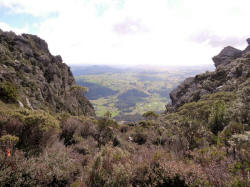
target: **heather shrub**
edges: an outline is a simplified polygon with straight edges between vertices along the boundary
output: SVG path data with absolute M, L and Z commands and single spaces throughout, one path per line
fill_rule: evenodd
M 108 117 L 104 117 L 98 120 L 98 128 L 97 133 L 95 137 L 98 142 L 98 144 L 99 146 L 104 145 L 111 141 L 113 141 L 115 136 L 114 135 L 114 130 L 119 127 L 118 126 L 117 122 Z
M 191 120 L 187 118 L 180 123 L 181 129 L 181 133 L 183 137 L 185 137 L 188 142 L 188 148 L 192 150 L 192 149 L 206 146 L 211 142 L 212 134 L 209 130 L 205 127 L 204 122 L 199 121 L 195 120 Z
M 179 186 L 205 186 L 207 182 L 206 176 L 203 173 L 200 166 L 193 163 L 186 163 L 179 161 L 172 160 L 170 155 L 165 152 L 148 148 L 138 151 L 133 160 L 133 175 L 131 180 L 132 186 L 168 186 L 172 187 Z
M 134 142 L 140 145 L 145 144 L 147 140 L 147 135 L 145 130 L 141 127 L 136 127 L 135 131 L 132 135 L 132 137 Z
M 80 169 L 77 163 L 77 158 L 73 156 L 71 150 L 66 148 L 60 143 L 55 143 L 51 148 L 47 148 L 40 156 L 36 157 L 25 158 L 23 152 L 17 152 L 13 158 L 13 159 L 8 162 L 0 160 L 0 182 L 1 186 L 66 186 L 73 182 L 80 174 Z
M 60 139 L 64 141 L 64 145 L 68 146 L 69 145 L 76 144 L 77 142 L 75 134 L 79 127 L 80 125 L 81 127 L 81 122 L 75 118 L 69 118 L 61 122 L 61 128 L 62 130 L 60 135 Z
M 95 154 L 97 152 L 97 148 L 98 144 L 93 137 L 89 136 L 88 138 L 83 139 L 78 143 L 74 145 L 72 145 L 72 149 L 78 153 L 79 154 L 86 155 L 91 154 Z
M 168 141 L 168 136 L 167 136 L 165 128 L 161 127 L 159 127 L 155 129 L 155 132 L 154 130 L 152 135 L 149 136 L 152 136 L 152 143 L 156 145 L 159 145 L 164 146 Z
M 17 147 L 27 151 L 37 152 L 41 152 L 42 149 L 50 144 L 57 138 L 59 130 L 59 122 L 54 117 L 47 113 L 42 111 L 20 110 L 7 110 L 5 111 L 0 111 L 0 116 L 4 116 L 6 117 L 1 117 L 1 121 L 0 130 L 16 136 L 19 138 L 19 143 L 18 141 Z
M 156 118 L 158 118 L 158 114 L 157 114 L 153 111 L 147 111 L 149 112 L 145 112 L 142 116 L 148 120 L 158 119 Z
M 95 157 L 93 162 L 90 168 L 88 180 L 87 178 L 87 184 L 90 186 L 122 186 L 127 187 L 125 186 L 130 186 L 131 167 L 130 159 L 130 155 L 127 151 L 123 150 L 118 147 L 113 147 L 110 145 L 105 145 L 101 150 Z
M 16 88 L 12 83 L 8 82 L 4 83 L 1 83 L 0 86 L 0 99 L 1 99 L 6 102 L 17 102 L 18 93 Z
M 227 155 L 227 149 L 224 147 L 219 147 L 211 146 L 213 147 L 209 147 L 203 148 L 191 153 L 195 162 L 200 164 L 202 167 L 203 172 L 205 173 L 208 179 L 209 183 L 213 186 L 232 186 L 234 179 L 233 168 L 236 162 L 232 158 Z
M 218 134 L 218 132 L 223 130 L 223 128 L 228 124 L 226 124 L 227 122 L 225 116 L 225 102 L 223 101 L 216 101 L 213 105 L 211 113 L 209 117 L 209 126 L 211 130 L 214 134 Z
M 62 120 L 61 121 L 61 128 L 62 130 L 60 135 L 60 139 L 63 140 L 65 145 L 67 146 L 76 144 L 80 142 L 84 139 L 88 138 L 90 136 L 95 137 L 97 133 L 97 131 L 95 123 L 92 119 L 84 118 L 78 118 L 70 116 L 67 117 Z
M 29 150 L 41 152 L 43 148 L 47 146 L 55 141 L 58 135 L 59 129 L 59 123 L 54 117 L 47 113 L 40 111 L 30 111 L 24 118 L 24 126 L 22 130 L 22 132 L 20 136 L 20 140 L 18 146 L 26 150 Z
M 223 130 L 219 135 L 220 140 L 226 144 L 227 145 L 230 143 L 228 142 L 232 136 L 232 135 L 237 134 L 243 133 L 243 125 L 237 122 L 233 121 L 231 122 L 230 123 L 230 124 L 223 129 Z

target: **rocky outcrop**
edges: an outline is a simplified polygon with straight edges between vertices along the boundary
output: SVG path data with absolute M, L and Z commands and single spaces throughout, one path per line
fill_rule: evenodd
M 176 88 L 170 93 L 170 96 L 172 103 L 166 106 L 166 112 L 172 112 L 177 110 L 178 108 L 186 103 L 197 101 L 204 95 L 221 91 L 234 91 L 236 92 L 243 87 L 243 83 L 245 88 L 250 86 L 250 39 L 247 39 L 248 47 L 243 51 L 241 51 L 232 47 L 227 47 L 222 50 L 219 54 L 213 58 L 215 64 L 216 70 L 213 72 L 207 72 L 203 74 L 197 75 L 194 77 L 189 78 L 185 80 Z
M 57 112 L 66 111 L 72 114 L 77 114 L 79 109 L 80 114 L 87 114 L 94 115 L 94 111 L 92 106 L 88 100 L 83 96 L 77 97 L 70 91 L 71 87 L 75 85 L 75 81 L 70 69 L 66 64 L 62 62 L 62 58 L 59 56 L 54 56 L 50 54 L 47 43 L 43 40 L 36 36 L 27 34 L 17 35 L 13 32 L 4 32 L 0 30 L 0 83 L 10 82 L 15 86 L 18 91 L 18 98 L 20 102 L 24 104 L 25 107 L 36 109 L 42 108 L 51 110 Z
M 215 67 L 217 67 L 221 65 L 226 65 L 232 61 L 233 60 L 241 56 L 242 55 L 242 51 L 234 48 L 230 46 L 226 47 L 225 47 L 217 56 L 213 57 L 213 62 L 214 60 Z

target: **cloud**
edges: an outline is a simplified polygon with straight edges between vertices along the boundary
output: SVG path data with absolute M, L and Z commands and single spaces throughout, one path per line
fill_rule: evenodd
M 4 31 L 13 31 L 17 34 L 21 34 L 27 32 L 28 28 L 27 30 L 27 27 L 21 28 L 14 28 L 7 24 L 8 23 L 0 22 L 0 29 Z
M 97 64 L 122 64 L 133 65 L 137 64 L 170 65 L 192 65 L 212 63 L 211 57 L 217 54 L 224 45 L 242 46 L 244 42 L 243 38 L 250 35 L 250 25 L 247 24 L 250 13 L 249 8 L 250 4 L 249 0 L 211 0 L 207 1 L 195 0 L 185 1 L 181 0 L 95 0 L 28 0 L 0 0 L 0 6 L 8 8 L 11 13 L 16 15 L 25 14 L 44 18 L 36 26 L 36 32 L 32 33 L 38 35 L 47 41 L 50 49 L 53 54 L 60 54 L 66 63 L 74 64 L 78 63 Z
M 139 20 L 135 20 L 129 19 L 127 17 L 127 19 L 123 21 L 120 23 L 115 24 L 113 27 L 114 32 L 118 34 L 124 35 L 129 34 L 133 34 L 145 32 L 147 31 L 147 28 L 144 26 L 143 25 Z
M 240 36 L 242 37 L 236 36 L 220 36 L 215 34 L 210 31 L 201 31 L 201 32 L 193 34 L 190 38 L 191 40 L 200 44 L 202 43 L 206 43 L 211 46 L 214 47 L 220 47 L 222 48 L 229 45 L 236 47 L 243 47 L 247 44 L 246 43 L 247 36 Z

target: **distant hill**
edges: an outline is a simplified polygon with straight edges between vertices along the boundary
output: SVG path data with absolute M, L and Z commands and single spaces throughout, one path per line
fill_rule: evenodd
M 98 65 L 82 66 L 72 65 L 71 67 L 71 71 L 72 71 L 74 76 L 85 75 L 101 74 L 106 73 L 121 73 L 126 71 L 126 70 L 119 68 L 112 67 L 110 66 L 102 65 Z
M 211 66 L 175 67 L 155 67 L 147 66 L 143 67 L 137 66 L 133 67 L 105 66 L 100 66 L 96 65 L 94 66 L 72 66 L 71 69 L 75 77 L 77 84 L 88 87 L 89 91 L 85 96 L 90 99 L 95 108 L 97 116 L 102 116 L 106 111 L 110 111 L 115 119 L 122 121 L 135 121 L 135 119 L 141 119 L 140 115 L 147 111 L 151 110 L 159 112 L 159 113 L 165 111 L 165 106 L 169 101 L 169 93 L 183 80 L 187 77 L 210 70 L 215 69 Z

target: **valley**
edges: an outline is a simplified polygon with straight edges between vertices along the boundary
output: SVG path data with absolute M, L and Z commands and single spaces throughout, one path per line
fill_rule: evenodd
M 155 111 L 159 114 L 165 110 L 165 105 L 170 101 L 169 93 L 182 81 L 186 78 L 213 69 L 212 66 L 182 67 L 140 67 L 128 68 L 105 66 L 88 66 L 76 67 L 72 66 L 71 69 L 75 77 L 77 85 L 88 87 L 89 91 L 85 94 L 95 108 L 96 114 L 99 117 L 103 116 L 107 111 L 112 112 L 112 117 L 118 121 L 130 122 L 137 121 L 142 119 L 142 114 L 148 111 Z

